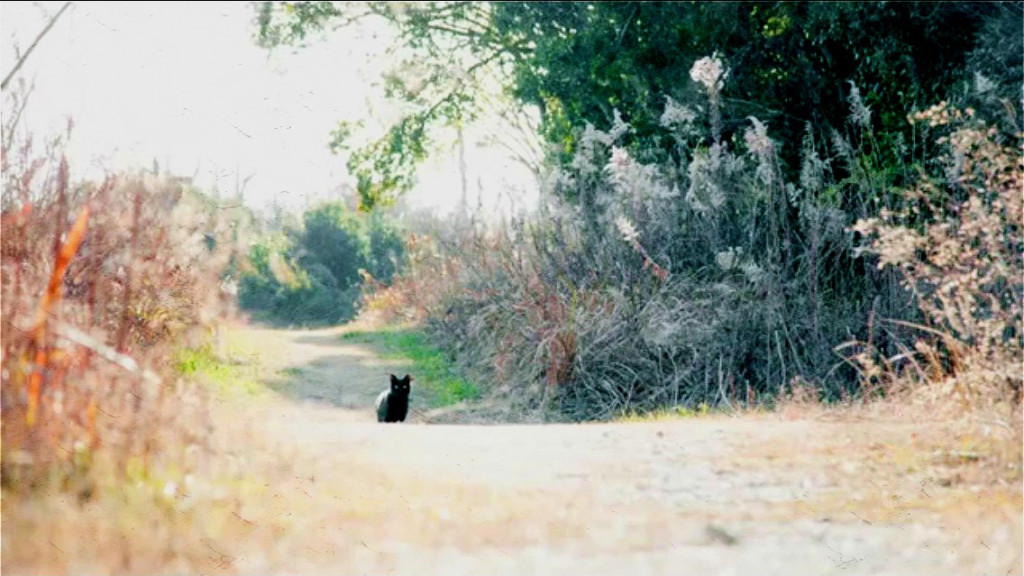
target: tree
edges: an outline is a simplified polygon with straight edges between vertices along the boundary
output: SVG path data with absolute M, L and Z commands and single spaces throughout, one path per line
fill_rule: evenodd
M 612 125 L 615 110 L 632 126 L 635 148 L 657 148 L 660 116 L 668 96 L 680 102 L 700 102 L 688 73 L 695 60 L 718 52 L 731 70 L 724 93 L 721 122 L 726 142 L 753 114 L 770 124 L 774 135 L 784 142 L 800 142 L 807 126 L 823 132 L 843 127 L 852 86 L 859 87 L 864 103 L 874 112 L 873 127 L 883 133 L 902 130 L 908 110 L 937 101 L 962 71 L 978 33 L 988 20 L 1001 14 L 999 5 L 982 3 L 844 3 L 740 2 L 730 3 L 564 2 L 284 3 L 262 2 L 257 5 L 260 44 L 266 47 L 303 44 L 313 32 L 349 25 L 364 18 L 382 18 L 396 27 L 400 44 L 398 66 L 384 74 L 387 94 L 408 104 L 409 112 L 371 145 L 352 150 L 348 162 L 366 206 L 410 188 L 417 164 L 427 155 L 432 129 L 469 120 L 480 108 L 479 84 L 486 75 L 497 75 L 516 100 L 540 107 L 543 137 L 557 147 L 558 158 L 568 160 L 576 144 L 576 131 L 588 123 L 602 129 Z M 357 125 L 343 124 L 333 133 L 332 147 L 341 151 Z M 796 165 L 797 145 L 782 151 L 787 164 Z
M 875 111 L 878 131 L 902 130 L 908 109 L 937 101 L 960 73 L 984 19 L 996 13 L 998 6 L 978 3 L 672 3 L 612 2 L 608 3 L 502 3 L 494 6 L 495 22 L 502 36 L 522 37 L 535 49 L 515 60 L 514 93 L 523 101 L 537 104 L 544 112 L 544 132 L 549 140 L 572 148 L 574 130 L 589 122 L 602 130 L 612 125 L 614 108 L 634 127 L 636 139 L 648 140 L 658 132 L 658 121 L 667 96 L 686 103 L 699 102 L 688 73 L 696 59 L 718 52 L 731 70 L 724 91 L 723 128 L 727 136 L 747 123 L 750 114 L 770 123 L 774 135 L 782 142 L 799 142 L 808 122 L 820 131 L 844 125 L 851 82 L 860 87 L 865 103 Z
M 262 313 L 272 320 L 292 322 L 332 322 L 350 319 L 356 313 L 356 305 L 362 286 L 361 271 L 365 270 L 378 281 L 389 283 L 402 260 L 404 246 L 398 229 L 384 212 L 375 210 L 369 214 L 352 211 L 345 206 L 345 202 L 328 202 L 307 210 L 302 216 L 302 224 L 269 233 L 251 246 L 239 287 L 239 302 L 244 308 Z
M 329 203 L 304 213 L 304 227 L 299 244 L 301 248 L 299 255 L 308 272 L 314 264 L 323 265 L 318 277 L 322 284 L 344 290 L 360 283 L 359 270 L 366 267 L 369 254 L 367 244 L 363 239 L 359 221 L 339 203 Z
M 391 50 L 398 64 L 383 74 L 386 97 L 403 102 L 405 113 L 385 134 L 360 147 L 351 147 L 350 139 L 362 126 L 358 122 L 342 121 L 332 133 L 330 146 L 334 152 L 348 152 L 348 169 L 356 178 L 362 207 L 371 207 L 411 188 L 415 181 L 415 166 L 426 158 L 437 129 L 446 126 L 457 126 L 472 119 L 479 110 L 480 83 L 484 74 L 492 74 L 508 55 L 526 49 L 522 44 L 499 36 L 492 22 L 490 4 L 474 2 L 367 2 L 355 3 L 333 2 L 261 2 L 256 4 L 258 30 L 257 43 L 264 47 L 302 44 L 315 32 L 352 25 L 366 19 L 384 20 L 392 24 L 398 33 L 398 45 Z

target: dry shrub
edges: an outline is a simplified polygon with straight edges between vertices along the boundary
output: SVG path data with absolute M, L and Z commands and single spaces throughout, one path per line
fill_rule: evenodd
M 181 379 L 175 365 L 175 351 L 204 342 L 230 307 L 229 293 L 221 287 L 221 274 L 233 254 L 232 241 L 236 234 L 207 200 L 175 179 L 150 175 L 118 175 L 99 183 L 75 183 L 62 153 L 62 138 L 37 152 L 29 138 L 13 147 L 14 133 L 5 126 L 3 155 L 2 238 L 0 242 L 2 379 L 0 385 L 3 448 L 0 458 L 4 503 L 3 570 L 40 573 L 195 571 L 209 556 L 208 539 L 231 513 L 212 496 L 226 492 L 216 484 L 232 472 L 212 456 L 226 451 L 213 433 L 210 402 L 202 389 Z M 184 493 L 205 503 L 201 510 L 184 503 Z
M 917 340 L 888 357 L 870 342 L 850 342 L 843 347 L 854 351 L 850 359 L 858 368 L 867 397 L 877 391 L 881 399 L 860 406 L 872 416 L 894 411 L 911 421 L 943 421 L 951 428 L 931 448 L 959 464 L 957 476 L 997 482 L 1019 482 L 1022 466 L 1022 427 L 1021 390 L 1024 366 L 1022 318 L 1024 291 L 1024 205 L 1024 179 L 1019 134 L 1008 145 L 994 129 L 975 119 L 971 109 L 960 111 L 943 104 L 913 116 L 911 120 L 946 130 L 939 142 L 947 148 L 939 163 L 941 175 L 922 178 L 918 186 L 905 192 L 906 208 L 857 222 L 855 229 L 870 238 L 865 250 L 878 256 L 878 266 L 897 269 L 924 318 L 921 323 L 881 319 L 877 322 L 913 328 Z
M 986 407 L 1008 403 L 1018 412 L 1022 380 L 1022 319 L 1024 291 L 1023 189 L 1022 160 L 1019 149 L 1000 142 L 996 130 L 977 120 L 970 109 L 962 113 L 943 104 L 914 116 L 912 120 L 950 128 L 940 141 L 948 150 L 942 157 L 943 178 L 923 178 L 919 186 L 906 192 L 907 208 L 857 222 L 855 230 L 872 238 L 868 251 L 878 255 L 878 268 L 893 267 L 900 271 L 905 288 L 911 292 L 924 317 L 923 324 L 899 323 L 917 329 L 921 337 L 895 357 L 884 358 L 867 343 L 855 357 L 865 381 L 897 385 L 923 386 L 940 397 L 952 399 L 965 408 Z
M 897 316 L 908 307 L 902 294 L 889 298 L 895 275 L 864 274 L 853 262 L 852 234 L 845 230 L 855 214 L 874 213 L 879 198 L 888 201 L 885 178 L 870 170 L 880 159 L 865 157 L 875 144 L 863 124 L 850 124 L 857 146 L 837 133 L 832 147 L 847 166 L 832 166 L 828 144 L 815 139 L 810 131 L 800 147 L 805 163 L 799 183 L 785 181 L 779 144 L 770 138 L 768 126 L 753 117 L 742 139 L 721 140 L 720 134 L 699 134 L 698 109 L 669 100 L 661 120 L 665 140 L 674 142 L 671 153 L 629 140 L 630 128 L 618 115 L 606 132 L 588 124 L 574 139 L 573 159 L 546 174 L 539 212 L 487 234 L 436 235 L 437 249 L 419 265 L 409 264 L 391 290 L 374 292 L 372 309 L 396 305 L 412 320 L 424 319 L 444 348 L 486 388 L 515 397 L 526 408 L 554 406 L 553 413 L 574 419 L 606 418 L 673 405 L 755 405 L 773 397 L 798 374 L 823 389 L 830 400 L 856 389 L 854 371 L 837 362 L 832 347 L 852 334 L 860 336 L 872 302 L 882 292 L 882 313 Z M 721 69 L 712 57 L 696 68 Z M 709 108 L 712 114 L 719 103 L 709 92 Z
M 614 416 L 626 409 L 639 406 L 654 407 L 682 397 L 679 390 L 687 388 L 667 375 L 669 365 L 649 365 L 656 344 L 640 336 L 647 324 L 660 321 L 658 307 L 672 290 L 663 290 L 645 305 L 647 320 L 635 322 L 635 305 L 621 293 L 603 286 L 598 272 L 587 268 L 577 232 L 572 226 L 557 227 L 549 223 L 517 221 L 508 227 L 482 232 L 463 228 L 453 235 L 414 236 L 402 273 L 388 287 L 366 280 L 362 319 L 422 323 L 464 371 L 497 398 L 509 401 L 513 411 L 579 419 Z M 638 259 L 643 281 L 656 285 L 662 277 L 658 268 L 642 266 L 643 254 L 637 255 L 636 247 L 611 236 L 603 248 Z M 667 386 L 643 386 L 639 379 L 644 373 L 666 376 Z M 553 250 L 548 241 L 564 248 Z
M 227 229 L 203 209 L 201 199 L 171 179 L 145 175 L 112 177 L 100 184 L 74 184 L 57 145 L 45 156 L 34 155 L 30 142 L 3 155 L 2 318 L 2 471 L 5 490 L 57 489 L 88 499 L 112 480 L 181 482 L 195 468 L 210 424 L 200 391 L 177 380 L 172 358 L 175 348 L 199 341 L 226 308 L 219 275 L 228 259 Z
M 376 279 L 364 270 L 360 270 L 363 290 L 360 306 L 360 316 L 363 321 L 371 320 L 388 323 L 397 322 L 422 322 L 432 313 L 437 312 L 443 299 L 443 291 L 451 288 L 447 280 L 458 276 L 459 259 L 452 257 L 441 257 L 435 239 L 428 235 L 411 233 L 405 241 L 405 266 L 401 274 L 395 274 L 390 285 Z
M 698 110 L 669 100 L 660 122 L 675 146 L 669 155 L 626 138 L 631 130 L 618 115 L 606 132 L 588 124 L 574 138 L 572 158 L 546 175 L 538 212 L 485 235 L 472 230 L 434 235 L 417 262 L 410 262 L 391 288 L 372 293 L 370 307 L 424 323 L 444 349 L 488 391 L 508 395 L 526 409 L 554 406 L 553 414 L 574 419 L 598 419 L 678 405 L 752 406 L 770 404 L 799 378 L 803 395 L 830 402 L 893 394 L 911 372 L 920 382 L 942 380 L 962 398 L 1005 398 L 1020 388 L 1020 156 L 996 142 L 996 135 L 962 112 L 963 126 L 945 128 L 950 154 L 943 160 L 931 144 L 906 143 L 906 134 L 876 134 L 872 129 L 871 112 L 852 85 L 850 120 L 824 140 L 811 126 L 801 143 L 775 142 L 768 125 L 753 117 L 741 140 L 698 133 Z M 856 233 L 879 235 L 882 269 L 857 253 Z M 787 181 L 780 151 L 798 144 L 802 160 L 799 181 Z M 944 128 L 937 112 L 927 135 Z

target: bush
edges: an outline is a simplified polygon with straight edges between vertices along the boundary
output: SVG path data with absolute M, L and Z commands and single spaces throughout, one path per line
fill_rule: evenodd
M 230 264 L 233 233 L 199 197 L 174 180 L 150 175 L 120 175 L 100 183 L 73 184 L 68 166 L 61 156 L 35 157 L 29 144 L 3 152 L 2 320 L 3 372 L 2 380 L 3 480 L 6 489 L 27 489 L 52 485 L 88 500 L 111 478 L 162 478 L 179 483 L 197 465 L 196 454 L 202 451 L 209 422 L 204 416 L 203 392 L 178 380 L 172 359 L 177 347 L 201 342 L 230 306 L 229 296 L 221 286 L 221 274 Z
M 946 147 L 936 174 L 906 192 L 907 206 L 897 211 L 883 210 L 878 217 L 860 220 L 855 229 L 872 239 L 865 249 L 878 257 L 878 268 L 898 268 L 905 286 L 923 313 L 918 340 L 896 357 L 884 357 L 869 341 L 856 343 L 855 357 L 867 387 L 906 382 L 935 385 L 945 394 L 954 394 L 965 404 L 971 406 L 1020 398 L 1024 339 L 1022 320 L 1024 293 L 1024 209 L 1021 192 L 1024 188 L 1019 135 L 1011 146 L 1001 143 L 996 129 L 977 119 L 973 110 L 960 111 L 944 103 L 913 116 L 912 121 L 947 131 L 939 140 Z
M 243 274 L 239 290 L 239 301 L 242 307 L 259 313 L 271 321 L 304 324 L 332 324 L 345 321 L 354 316 L 362 282 L 381 278 L 386 283 L 394 273 L 403 252 L 403 246 L 397 231 L 380 212 L 365 214 L 350 212 L 342 203 L 327 203 L 304 212 L 302 229 L 267 235 L 250 247 L 248 270 Z
M 661 120 L 665 138 L 674 142 L 669 155 L 617 146 L 631 128 L 619 119 L 607 133 L 588 125 L 576 139 L 579 144 L 570 164 L 549 174 L 545 204 L 536 216 L 514 220 L 508 228 L 480 234 L 473 230 L 411 242 L 406 267 L 390 289 L 370 290 L 363 306 L 369 311 L 398 307 L 405 318 L 420 319 L 476 382 L 491 382 L 491 394 L 506 395 L 526 409 L 550 409 L 570 419 L 603 418 L 670 405 L 755 404 L 785 392 L 794 380 L 815 387 L 825 399 L 839 399 L 861 391 L 860 371 L 833 349 L 853 336 L 887 358 L 903 352 L 927 314 L 901 287 L 904 277 L 891 268 L 879 269 L 857 253 L 856 219 L 910 208 L 902 189 L 917 187 L 922 172 L 939 169 L 933 147 L 910 148 L 898 135 L 874 134 L 872 116 L 855 85 L 850 85 L 847 129 L 823 139 L 809 128 L 801 143 L 799 181 L 786 181 L 779 154 L 783 144 L 772 140 L 768 127 L 753 117 L 742 136 L 727 142 L 712 128 L 726 71 L 714 57 L 696 62 L 691 75 L 709 98 L 704 112 L 668 101 Z M 711 116 L 712 135 L 701 135 L 702 114 Z M 878 331 L 875 319 L 897 319 Z

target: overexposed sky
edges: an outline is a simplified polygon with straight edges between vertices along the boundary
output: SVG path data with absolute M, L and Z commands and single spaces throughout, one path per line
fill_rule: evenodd
M 324 197 L 344 183 L 353 184 L 342 159 L 328 151 L 329 133 L 341 119 L 353 120 L 384 111 L 380 89 L 373 86 L 386 65 L 383 52 L 390 37 L 387 28 L 368 26 L 338 31 L 304 49 L 282 48 L 269 53 L 253 44 L 253 12 L 248 2 L 76 2 L 33 52 L 19 75 L 36 85 L 24 121 L 37 137 L 62 132 L 69 115 L 75 123 L 69 154 L 75 176 L 97 177 L 108 171 L 152 167 L 154 160 L 177 175 L 194 175 L 199 185 L 231 196 L 237 180 L 252 176 L 245 188 L 246 203 L 263 209 L 275 201 L 294 209 Z M 475 204 L 477 190 L 484 190 L 483 205 L 492 206 L 498 194 L 536 196 L 530 173 L 496 147 L 479 147 L 474 141 L 491 129 L 477 126 L 467 131 L 467 158 L 470 201 Z M 3 2 L 0 17 L 2 73 L 6 75 L 14 63 L 13 45 L 24 51 L 62 2 Z M 428 163 L 421 172 L 421 184 L 409 197 L 410 204 L 446 211 L 455 207 L 462 192 L 456 159 L 450 152 Z

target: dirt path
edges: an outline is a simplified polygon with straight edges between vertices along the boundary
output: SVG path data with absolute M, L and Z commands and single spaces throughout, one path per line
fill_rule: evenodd
M 301 495 L 273 514 L 295 514 L 305 547 L 292 547 L 284 564 L 262 556 L 235 559 L 234 570 L 361 574 L 810 574 L 1021 574 L 1020 486 L 972 485 L 962 468 L 945 466 L 926 448 L 930 433 L 940 434 L 939 425 L 870 421 L 783 420 L 780 416 L 710 417 L 668 421 L 580 425 L 428 425 L 414 420 L 403 425 L 379 425 L 373 420 L 372 400 L 386 384 L 386 372 L 405 372 L 401 361 L 383 359 L 366 346 L 344 343 L 339 330 L 284 331 L 252 329 L 268 371 L 287 375 L 272 385 L 281 395 L 258 411 L 256 426 L 295 454 L 288 470 L 289 482 L 272 486 L 267 498 Z M 239 517 L 252 518 L 272 511 L 240 510 Z

